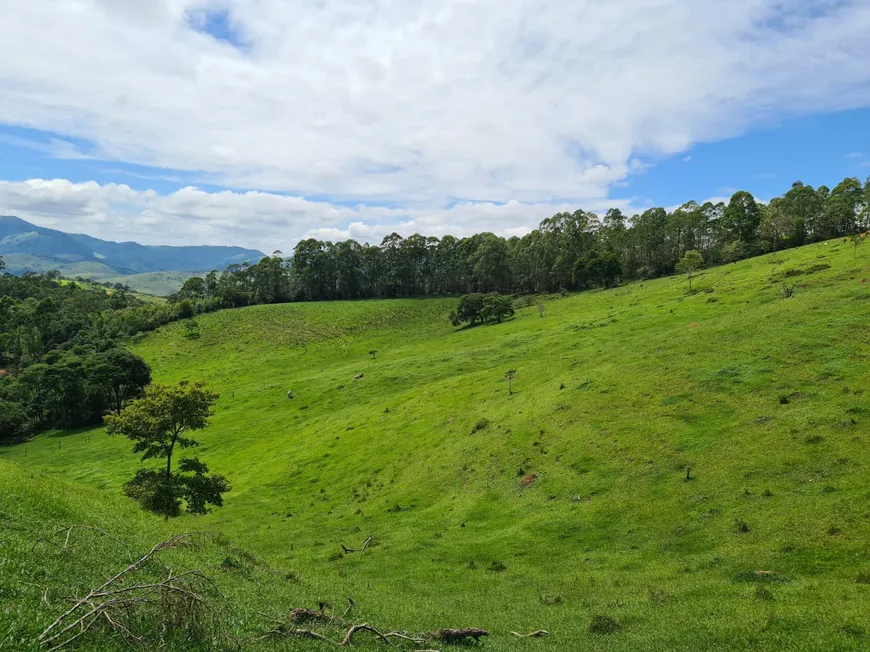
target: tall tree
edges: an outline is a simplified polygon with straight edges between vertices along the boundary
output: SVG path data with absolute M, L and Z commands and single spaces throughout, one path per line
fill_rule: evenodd
M 120 414 L 127 403 L 132 400 L 141 396 L 145 388 L 151 381 L 151 370 L 148 364 L 140 357 L 127 350 L 115 348 L 97 356 L 91 361 L 92 367 L 90 375 L 92 379 L 102 387 L 109 405 L 116 414 Z
M 740 242 L 748 248 L 752 247 L 755 243 L 757 235 L 757 230 L 761 220 L 760 210 L 753 196 L 745 191 L 738 191 L 731 198 L 722 218 L 722 228 L 728 233 L 730 240 Z

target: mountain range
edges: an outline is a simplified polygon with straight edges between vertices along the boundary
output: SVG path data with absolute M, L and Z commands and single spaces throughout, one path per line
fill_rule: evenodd
M 157 246 L 143 245 L 133 242 L 112 242 L 81 234 L 73 234 L 38 226 L 14 216 L 0 216 L 0 253 L 9 272 L 19 274 L 28 271 L 41 272 L 56 270 L 69 277 L 81 276 L 97 280 L 125 281 L 124 277 L 133 278 L 135 288 L 135 276 L 151 278 L 172 272 L 172 281 L 166 289 L 179 284 L 189 275 L 214 269 L 223 270 L 229 265 L 257 261 L 265 255 L 261 251 L 230 246 Z

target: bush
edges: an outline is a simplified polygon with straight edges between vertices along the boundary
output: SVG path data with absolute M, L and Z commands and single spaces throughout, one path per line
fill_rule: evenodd
M 530 295 L 524 295 L 517 298 L 514 302 L 514 306 L 519 309 L 531 307 L 535 304 L 535 300 L 534 296 Z
M 455 327 L 467 322 L 471 327 L 483 323 L 499 323 L 509 317 L 514 315 L 514 307 L 510 297 L 504 296 L 497 293 L 484 294 L 478 293 L 472 293 L 461 297 L 456 309 L 450 314 L 450 321 Z
M 601 615 L 595 615 L 589 627 L 589 632 L 595 634 L 602 634 L 600 635 L 615 633 L 621 629 L 619 623 L 609 616 Z

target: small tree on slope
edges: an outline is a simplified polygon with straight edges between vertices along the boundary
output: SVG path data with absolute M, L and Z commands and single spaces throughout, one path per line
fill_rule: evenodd
M 158 469 L 141 469 L 124 487 L 125 493 L 136 500 L 146 509 L 167 518 L 179 516 L 183 500 L 189 513 L 201 514 L 208 511 L 207 505 L 223 506 L 222 494 L 232 489 L 221 474 L 208 475 L 208 467 L 196 458 L 182 458 L 173 473 L 172 462 L 176 447 L 183 449 L 197 446 L 201 443 L 189 437 L 189 433 L 207 427 L 210 412 L 219 395 L 204 388 L 202 383 L 190 384 L 183 382 L 176 386 L 154 385 L 148 388 L 143 397 L 130 403 L 120 414 L 105 417 L 109 434 L 121 434 L 134 441 L 133 453 L 143 453 L 142 460 L 165 459 L 165 465 Z
M 702 267 L 704 261 L 700 253 L 694 250 L 689 250 L 677 264 L 675 269 L 680 273 L 686 273 L 689 283 L 689 291 L 691 294 L 692 288 L 692 280 L 696 271 Z

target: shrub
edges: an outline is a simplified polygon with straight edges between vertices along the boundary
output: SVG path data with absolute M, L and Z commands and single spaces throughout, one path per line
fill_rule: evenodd
M 592 620 L 589 627 L 589 632 L 595 634 L 603 635 L 615 633 L 621 629 L 620 624 L 611 617 L 604 615 L 595 615 Z
M 517 298 L 514 302 L 514 306 L 519 309 L 522 308 L 527 308 L 533 306 L 535 302 L 535 298 L 530 295 L 524 295 Z
M 462 297 L 456 308 L 450 315 L 450 321 L 455 327 L 465 323 L 474 326 L 484 323 L 498 323 L 513 315 L 515 311 L 510 298 L 497 293 L 493 293 L 485 295 L 480 293 L 472 293 Z

